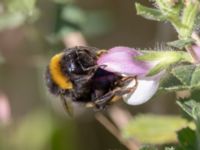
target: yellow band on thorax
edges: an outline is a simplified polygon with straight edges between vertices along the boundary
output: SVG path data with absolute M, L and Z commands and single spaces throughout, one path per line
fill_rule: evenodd
M 61 70 L 61 68 L 60 61 L 63 55 L 63 53 L 58 53 L 60 54 L 55 54 L 57 55 L 53 56 L 50 62 L 49 67 L 50 73 L 52 77 L 52 79 L 60 88 L 65 89 L 72 89 L 73 87 L 72 83 L 71 82 L 68 77 L 63 74 Z

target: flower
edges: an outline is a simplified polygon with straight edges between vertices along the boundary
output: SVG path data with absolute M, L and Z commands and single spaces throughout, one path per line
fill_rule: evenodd
M 10 104 L 7 97 L 2 93 L 0 93 L 0 123 L 7 124 L 10 122 L 11 118 L 11 111 Z
M 163 71 L 153 76 L 149 77 L 146 76 L 149 72 L 158 62 L 157 63 L 153 62 L 148 62 L 136 60 L 135 56 L 143 55 L 142 53 L 138 51 L 133 48 L 125 47 L 119 46 L 121 47 L 115 47 L 108 50 L 108 52 L 100 56 L 97 62 L 97 64 L 105 70 L 119 74 L 121 74 L 127 76 L 135 76 L 137 77 L 137 81 L 134 80 L 130 82 L 127 86 L 128 88 L 133 87 L 137 84 L 136 90 L 132 93 L 127 94 L 123 95 L 123 97 L 126 103 L 130 105 L 137 105 L 142 104 L 151 99 L 158 89 L 160 79 L 163 74 Z

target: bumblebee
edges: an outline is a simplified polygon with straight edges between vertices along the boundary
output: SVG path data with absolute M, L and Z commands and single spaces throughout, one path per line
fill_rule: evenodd
M 98 109 L 103 109 L 110 104 L 115 101 L 121 99 L 121 96 L 130 92 L 134 90 L 134 88 L 125 88 L 125 85 L 131 81 L 135 77 L 124 77 L 120 75 L 104 70 L 102 66 L 97 66 L 96 62 L 98 58 L 102 53 L 106 53 L 106 51 L 97 49 L 98 48 L 90 47 L 76 46 L 78 47 L 68 48 L 64 50 L 64 51 L 53 56 L 50 61 L 45 74 L 46 78 L 46 83 L 49 90 L 52 94 L 60 97 L 64 104 L 67 111 L 69 112 L 71 111 L 69 106 L 70 102 L 74 102 L 81 103 L 88 107 L 94 107 Z

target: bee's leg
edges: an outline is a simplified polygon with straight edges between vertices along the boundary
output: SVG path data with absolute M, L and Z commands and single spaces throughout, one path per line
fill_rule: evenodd
M 105 95 L 101 96 L 101 97 L 94 101 L 94 106 L 98 109 L 104 109 L 110 100 L 113 98 L 114 94 L 113 92 L 110 92 Z
M 117 81 L 117 85 L 121 87 L 123 87 L 130 83 L 131 81 L 135 80 L 136 82 L 136 86 L 137 84 L 137 78 L 135 77 L 123 77 L 118 83 Z
M 79 84 L 83 84 L 88 82 L 93 76 L 93 74 L 89 74 L 91 75 L 85 75 L 81 76 L 74 80 L 76 82 Z
M 114 94 L 117 96 L 122 96 L 122 95 L 130 93 L 135 91 L 135 87 L 132 87 L 128 88 L 118 88 L 115 92 Z
M 94 70 L 95 73 L 95 71 L 99 66 L 94 64 L 93 66 L 88 67 L 84 67 L 80 61 L 79 55 L 80 51 L 79 54 L 76 50 L 77 59 L 76 60 L 81 67 L 81 68 L 83 71 L 87 71 Z
M 95 106 L 99 109 L 102 109 L 106 107 L 106 105 L 107 105 L 112 102 L 114 102 L 121 99 L 122 95 L 132 92 L 136 89 L 134 88 L 125 88 L 127 89 L 123 88 L 125 89 L 119 88 L 114 89 L 113 91 L 111 91 L 97 99 L 97 100 L 94 101 Z
M 71 102 L 69 102 L 66 98 L 66 96 L 62 94 L 60 97 L 61 100 L 65 110 L 69 116 L 73 116 L 73 108 Z
M 76 60 L 80 63 L 78 64 L 80 65 L 82 70 L 84 71 L 88 71 L 93 70 L 94 73 L 98 68 L 102 67 L 100 68 L 104 68 L 107 66 L 105 65 L 99 65 L 95 64 L 94 66 L 87 67 L 87 68 L 82 65 L 83 64 L 79 62 L 79 58 L 78 54 L 77 53 L 78 59 Z M 99 56 L 107 51 L 105 50 L 101 50 L 97 52 L 97 56 Z
M 86 68 L 80 63 L 79 63 L 81 67 L 82 70 L 84 71 L 88 71 L 93 70 L 94 73 L 99 67 L 98 65 L 91 66 Z

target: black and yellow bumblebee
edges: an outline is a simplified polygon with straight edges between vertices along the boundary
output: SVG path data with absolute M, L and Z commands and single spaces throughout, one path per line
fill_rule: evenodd
M 64 104 L 67 111 L 70 112 L 69 103 L 72 102 L 76 102 L 81 103 L 88 107 L 94 107 L 98 109 L 103 109 L 110 104 L 115 101 L 121 99 L 121 96 L 130 92 L 134 90 L 134 88 L 126 88 L 127 83 L 129 83 L 135 77 L 124 77 L 121 75 L 110 72 L 103 69 L 103 66 L 98 66 L 96 62 L 98 57 L 102 54 L 107 52 L 104 50 L 100 50 L 96 48 L 92 47 L 77 46 L 77 47 L 68 48 L 64 50 L 64 51 L 53 56 L 50 61 L 45 74 L 46 82 L 48 88 L 51 93 L 60 97 Z

